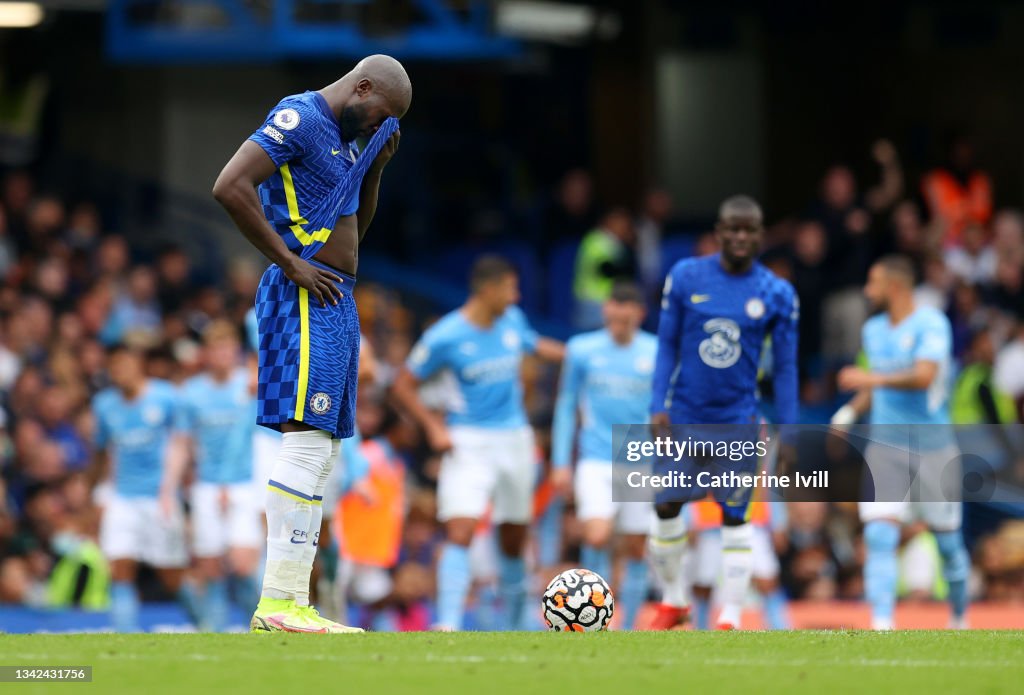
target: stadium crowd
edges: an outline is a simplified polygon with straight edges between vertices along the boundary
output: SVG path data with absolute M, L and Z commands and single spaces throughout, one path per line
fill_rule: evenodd
M 109 574 L 97 545 L 99 511 L 93 460 L 91 397 L 107 384 L 106 348 L 124 342 L 144 348 L 148 374 L 177 383 L 201 370 L 200 334 L 212 320 L 227 319 L 243 331 L 259 277 L 257 266 L 239 261 L 216 283 L 200 279 L 184 249 L 170 244 L 146 258 L 137 251 L 130 230 L 107 230 L 97 206 L 40 190 L 30 175 L 15 171 L 3 179 L 0 202 L 0 603 L 104 608 Z M 952 320 L 959 371 L 951 403 L 956 423 L 1020 423 L 1024 383 L 1024 213 L 996 206 L 990 177 L 974 161 L 969 139 L 953 140 L 947 161 L 918 180 L 908 180 L 893 144 L 880 140 L 870 152 L 881 176 L 865 189 L 847 165 L 829 166 L 805 209 L 770 225 L 764 263 L 796 286 L 802 305 L 800 332 L 801 397 L 809 412 L 836 404 L 836 369 L 856 360 L 866 307 L 860 292 L 870 261 L 893 250 L 910 256 L 921 274 L 917 300 L 946 310 Z M 376 362 L 359 393 L 358 425 L 369 474 L 339 499 L 329 529 L 336 542 L 320 564 L 320 604 L 329 606 L 345 600 L 359 611 L 355 621 L 381 629 L 426 629 L 434 588 L 434 563 L 440 536 L 433 497 L 439 461 L 412 423 L 392 408 L 387 391 L 422 329 L 434 318 L 396 290 L 368 282 L 356 289 L 363 331 Z M 600 307 L 616 279 L 637 279 L 652 300 L 651 323 L 665 267 L 673 261 L 665 241 L 676 234 L 669 194 L 650 190 L 637 209 L 601 206 L 585 169 L 569 171 L 536 217 L 542 228 L 531 237 L 574 244 L 571 322 L 578 331 L 600 324 Z M 795 503 L 769 521 L 780 564 L 779 577 L 789 599 L 860 599 L 863 556 L 855 504 Z M 973 597 L 1024 601 L 1024 520 L 995 524 L 973 540 Z M 543 479 L 537 484 L 533 557 L 538 581 L 575 562 L 581 534 L 571 508 Z M 904 537 L 901 591 L 909 598 L 938 599 L 943 591 L 937 553 L 927 531 L 912 528 Z M 546 461 L 556 371 L 529 360 L 524 371 L 528 411 L 538 435 L 538 457 Z M 474 552 L 478 603 L 484 605 L 497 589 L 487 530 L 482 528 Z M 712 251 L 715 242 L 707 232 L 688 235 L 693 254 Z M 159 584 L 143 575 L 144 598 L 160 598 Z M 476 625 L 487 626 L 487 611 L 480 611 Z

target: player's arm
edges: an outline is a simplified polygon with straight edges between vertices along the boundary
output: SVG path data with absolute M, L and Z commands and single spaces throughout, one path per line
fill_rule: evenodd
M 191 434 L 194 430 L 195 422 L 195 413 L 192 405 L 183 397 L 175 401 L 172 417 L 172 430 L 164 456 L 164 465 L 159 494 L 161 509 L 168 516 L 174 508 L 178 494 L 191 460 L 192 442 Z
M 564 343 L 555 339 L 542 336 L 538 336 L 534 349 L 534 354 L 543 361 L 555 363 L 561 362 L 565 358 L 566 352 L 566 348 Z
M 560 380 L 559 390 L 555 405 L 552 429 L 552 481 L 557 489 L 564 494 L 568 491 L 571 478 L 571 455 L 577 426 L 578 393 L 582 379 L 581 368 L 570 341 L 566 349 L 566 353 Z
M 419 395 L 419 388 L 421 383 L 446 366 L 446 351 L 444 342 L 437 338 L 437 335 L 432 328 L 425 333 L 413 348 L 407 361 L 392 385 L 392 394 L 397 404 L 422 426 L 430 445 L 435 451 L 444 452 L 451 448 L 452 444 L 447 427 L 443 420 L 423 403 Z
M 256 188 L 270 177 L 279 167 L 263 147 L 250 139 L 245 141 L 220 172 L 212 190 L 213 196 L 225 209 L 243 236 L 266 257 L 281 268 L 289 279 L 307 290 L 324 307 L 328 300 L 335 304 L 342 294 L 336 284 L 342 280 L 334 274 L 303 260 L 289 250 L 282 238 L 278 235 L 265 218 Z
M 384 168 L 397 151 L 400 140 L 400 131 L 396 131 L 391 135 L 374 160 L 364 177 L 360 191 L 357 219 L 358 235 L 361 242 L 375 214 L 378 202 L 379 188 Z
M 93 438 L 94 453 L 90 467 L 87 473 L 91 489 L 109 477 L 111 460 L 108 448 L 110 437 L 109 427 L 104 416 L 107 409 L 101 401 L 102 396 L 97 396 L 92 403 L 92 407 L 94 425 Z
M 652 379 L 651 424 L 666 427 L 670 424 L 666 403 L 673 375 L 679 363 L 679 343 L 683 322 L 683 305 L 673 285 L 673 277 L 671 272 L 667 277 L 664 286 L 658 328 L 658 344 L 654 371 Z
M 788 292 L 782 301 L 782 306 L 772 328 L 773 385 L 776 419 L 778 424 L 797 424 L 799 420 L 798 405 L 798 375 L 797 362 L 799 306 L 795 293 L 790 286 Z

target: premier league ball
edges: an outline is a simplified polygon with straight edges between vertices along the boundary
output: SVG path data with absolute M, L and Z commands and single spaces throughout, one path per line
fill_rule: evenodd
M 570 569 L 556 576 L 549 584 L 544 593 L 542 601 L 543 618 L 551 631 L 560 632 L 564 631 L 579 632 L 598 631 L 605 630 L 610 623 L 614 610 L 614 598 L 608 585 L 602 577 L 588 569 Z

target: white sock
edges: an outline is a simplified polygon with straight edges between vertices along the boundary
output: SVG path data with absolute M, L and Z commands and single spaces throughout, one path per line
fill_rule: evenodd
M 653 567 L 662 587 L 663 595 L 662 601 L 666 604 L 678 607 L 688 606 L 685 589 L 685 569 L 688 546 L 684 516 L 680 515 L 669 519 L 656 519 L 648 543 L 649 556 Z
M 723 574 L 721 592 L 723 607 L 718 619 L 719 624 L 727 623 L 739 629 L 742 611 L 750 585 L 752 566 L 752 554 L 751 550 L 753 531 L 753 525 L 746 523 L 739 526 L 723 526 L 721 531 L 722 535 L 722 568 Z
M 333 439 L 331 443 L 331 451 L 314 491 L 311 516 L 309 524 L 308 536 L 310 541 L 304 548 L 299 569 L 297 575 L 295 595 L 296 604 L 300 606 L 309 606 L 309 600 L 311 576 L 319 543 L 319 537 L 323 515 L 323 508 L 322 503 L 328 479 L 339 455 L 340 449 L 340 440 Z
M 330 434 L 320 431 L 302 431 L 283 434 L 281 447 L 268 483 L 266 502 L 267 529 L 267 559 L 262 592 L 263 597 L 275 599 L 295 599 L 296 584 L 304 550 L 309 542 L 308 535 L 312 513 L 312 500 L 319 478 L 330 452 Z

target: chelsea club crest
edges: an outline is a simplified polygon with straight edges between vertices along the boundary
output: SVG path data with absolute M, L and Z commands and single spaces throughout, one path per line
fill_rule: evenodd
M 330 396 L 327 393 L 319 392 L 314 394 L 310 400 L 310 407 L 313 412 L 321 415 L 327 413 L 330 409 L 332 404 Z

